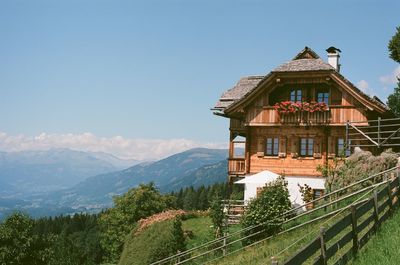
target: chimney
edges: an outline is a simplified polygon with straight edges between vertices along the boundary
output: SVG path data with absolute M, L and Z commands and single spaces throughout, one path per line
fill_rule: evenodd
M 328 63 L 333 67 L 334 67 L 337 72 L 340 72 L 340 67 L 341 65 L 339 63 L 340 54 L 341 50 L 332 46 L 325 50 L 328 52 Z

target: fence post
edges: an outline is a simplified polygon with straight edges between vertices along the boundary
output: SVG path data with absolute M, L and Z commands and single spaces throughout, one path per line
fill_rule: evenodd
M 378 117 L 378 148 L 381 148 L 381 117 Z
M 325 233 L 326 231 L 325 227 L 321 227 L 320 230 L 320 241 L 321 251 L 322 263 L 323 265 L 327 265 L 326 247 L 325 237 Z
M 272 257 L 271 258 L 271 265 L 278 265 L 278 261 L 274 256 Z
M 393 181 L 388 181 L 387 185 L 387 189 L 389 202 L 389 213 L 391 214 L 393 210 L 393 202 L 392 191 L 390 187 L 391 186 L 391 182 L 396 180 L 391 180 Z
M 395 202 L 395 206 L 398 206 L 398 203 L 400 191 L 400 179 L 399 168 L 397 168 L 396 171 L 395 176 L 395 180 L 397 180 L 397 185 L 396 190 L 397 188 L 397 194 L 394 199 L 395 200 L 394 204 Z
M 353 243 L 353 253 L 355 256 L 358 251 L 358 240 L 357 223 L 356 211 L 356 207 L 357 206 L 353 205 L 351 207 L 351 213 L 352 225 Z
M 346 141 L 345 145 L 346 151 L 349 151 L 350 149 L 349 132 L 349 120 L 347 120 L 346 125 L 345 132 L 346 130 Z
M 379 218 L 378 205 L 377 191 L 375 188 L 373 192 L 374 206 L 374 217 L 375 223 L 374 222 L 375 231 L 378 227 Z
M 223 236 L 223 249 L 222 247 L 223 252 L 223 256 L 226 256 L 227 252 L 227 246 L 226 248 L 227 242 L 227 233 L 228 232 L 224 231 Z

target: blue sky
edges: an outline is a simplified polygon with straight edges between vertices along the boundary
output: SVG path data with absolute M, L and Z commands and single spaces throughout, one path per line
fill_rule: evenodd
M 36 138 L 40 135 L 80 135 L 86 132 L 107 139 L 117 136 L 127 139 L 185 139 L 199 143 L 222 143 L 228 140 L 228 120 L 212 115 L 210 109 L 223 91 L 231 87 L 242 76 L 267 73 L 276 66 L 289 60 L 305 46 L 311 47 L 325 60 L 327 47 L 334 45 L 342 50 L 342 73 L 354 83 L 385 100 L 394 86 L 393 81 L 394 71 L 400 71 L 399 65 L 388 58 L 387 44 L 399 23 L 400 1 L 337 1 L 333 4 L 326 1 L 288 1 L 156 0 L 136 1 L 108 0 L 55 0 L 42 1 L 0 0 L 0 130 L 3 134 L 3 146 L 8 137 L 22 135 Z

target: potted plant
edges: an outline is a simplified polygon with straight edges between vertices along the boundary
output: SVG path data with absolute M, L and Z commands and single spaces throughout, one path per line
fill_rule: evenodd
M 287 114 L 301 112 L 311 112 L 309 113 L 318 112 L 323 112 L 328 110 L 328 106 L 323 102 L 312 102 L 310 103 L 306 102 L 302 102 L 282 101 L 284 102 L 279 102 L 274 105 L 274 109 L 278 111 L 279 113 L 283 114 Z

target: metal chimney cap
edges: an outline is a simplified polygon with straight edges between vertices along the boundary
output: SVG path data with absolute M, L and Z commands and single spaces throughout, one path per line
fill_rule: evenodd
M 332 46 L 327 49 L 325 50 L 329 53 L 334 53 L 341 52 L 341 50 L 333 46 Z

